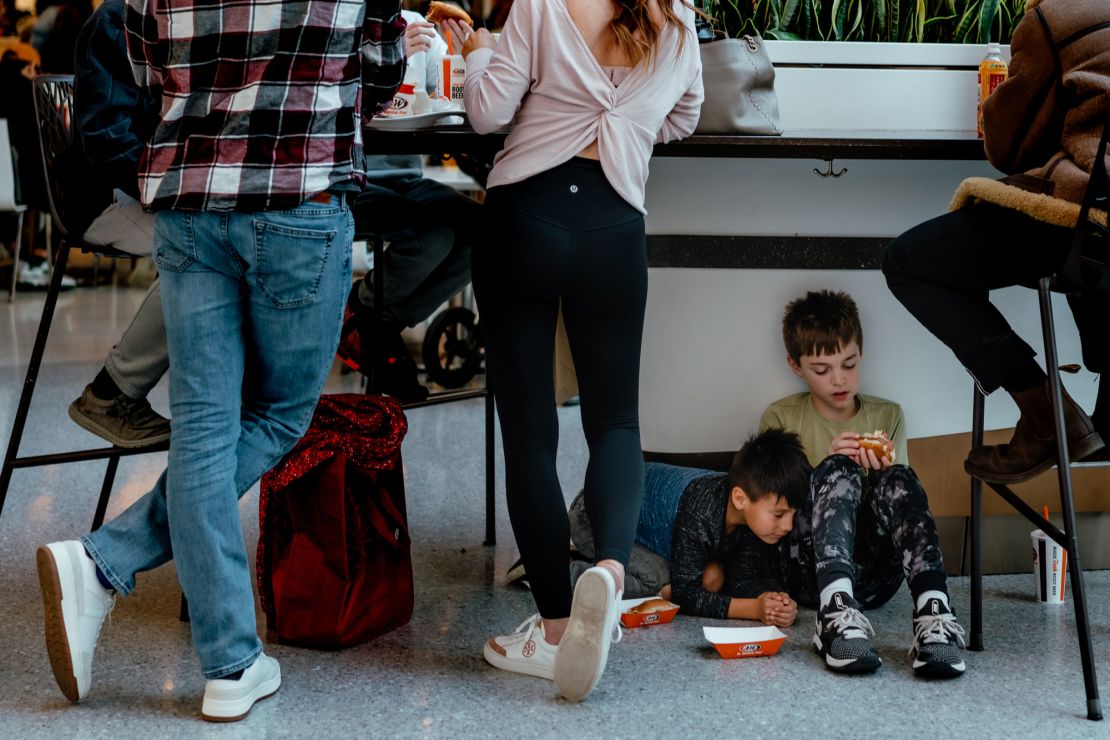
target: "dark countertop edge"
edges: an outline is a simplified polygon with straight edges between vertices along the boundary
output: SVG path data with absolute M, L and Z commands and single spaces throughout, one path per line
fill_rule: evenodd
M 696 135 L 675 143 L 656 146 L 652 155 L 662 157 L 839 159 L 932 160 L 986 160 L 981 140 L 963 137 L 943 138 L 920 136 L 907 132 L 903 137 L 860 137 L 801 135 L 771 136 Z M 375 153 L 433 153 L 459 151 L 497 151 L 503 144 L 506 133 L 479 135 L 469 130 L 423 131 L 384 131 L 371 129 L 365 133 L 365 151 Z

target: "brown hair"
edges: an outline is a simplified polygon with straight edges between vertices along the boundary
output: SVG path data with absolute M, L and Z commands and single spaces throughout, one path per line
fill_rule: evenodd
M 782 323 L 783 339 L 789 357 L 797 363 L 803 355 L 834 354 L 854 340 L 862 353 L 863 347 L 862 329 L 856 304 L 848 293 L 823 290 L 815 292 L 809 291 L 806 295 L 791 302 L 786 307 Z
M 661 28 L 656 25 L 652 19 L 650 10 L 651 0 L 612 0 L 616 7 L 616 12 L 609 25 L 619 47 L 628 57 L 633 67 L 644 59 L 651 60 L 661 33 Z M 680 32 L 678 51 L 681 52 L 686 41 L 685 26 L 674 10 L 671 0 L 659 0 L 659 7 L 664 19 L 664 23 L 674 25 Z M 681 0 L 683 4 L 692 7 L 686 0 Z

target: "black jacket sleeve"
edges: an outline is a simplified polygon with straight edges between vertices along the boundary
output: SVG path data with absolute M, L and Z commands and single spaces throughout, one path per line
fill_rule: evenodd
M 139 199 L 137 169 L 144 143 L 153 130 L 157 117 L 153 102 L 143 93 L 135 82 L 127 52 L 124 28 L 124 0 L 105 0 L 83 28 L 76 44 L 75 69 L 74 112 L 84 154 L 87 161 L 111 186 Z
M 713 489 L 721 488 L 723 477 L 712 476 L 692 481 L 680 500 L 673 531 L 670 565 L 671 575 L 672 600 L 680 606 L 683 614 L 721 619 L 727 618 L 731 597 L 724 592 L 712 593 L 705 590 L 701 584 L 705 565 L 716 559 L 720 544 L 724 513 L 717 496 L 713 496 Z

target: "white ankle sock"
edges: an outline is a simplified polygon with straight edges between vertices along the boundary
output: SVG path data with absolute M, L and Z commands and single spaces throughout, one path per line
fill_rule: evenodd
M 919 611 L 928 600 L 935 598 L 941 601 L 947 609 L 951 610 L 947 594 L 941 591 L 935 590 L 929 590 L 920 594 L 917 598 L 915 606 L 915 611 Z
M 844 577 L 834 581 L 824 588 L 820 593 L 820 607 L 823 608 L 828 605 L 834 593 L 843 592 L 854 597 L 853 586 L 852 581 L 848 578 Z

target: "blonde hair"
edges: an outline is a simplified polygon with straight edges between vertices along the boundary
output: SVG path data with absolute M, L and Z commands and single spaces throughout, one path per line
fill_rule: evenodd
M 618 46 L 629 58 L 633 67 L 643 60 L 651 60 L 655 52 L 662 30 L 651 18 L 651 0 L 613 0 L 617 10 L 609 25 Z M 673 25 L 680 31 L 679 46 L 677 50 L 681 51 L 686 40 L 685 27 L 675 11 L 670 0 L 660 0 L 659 5 L 664 21 L 664 25 Z M 692 7 L 686 0 L 681 0 L 682 4 Z

